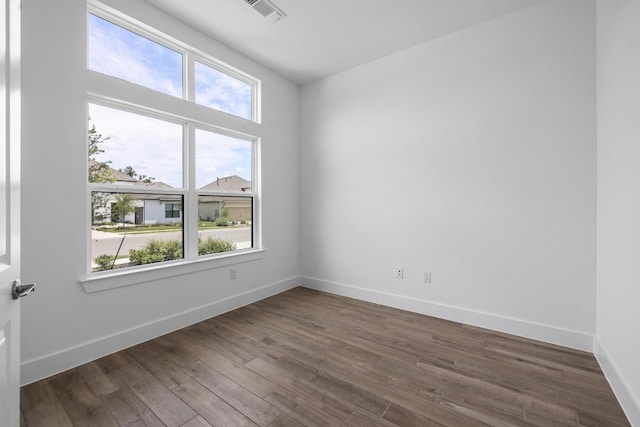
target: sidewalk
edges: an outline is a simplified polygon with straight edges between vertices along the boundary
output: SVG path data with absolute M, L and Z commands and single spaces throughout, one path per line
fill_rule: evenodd
M 100 231 L 91 229 L 91 238 L 95 240 L 99 239 L 118 238 L 122 239 L 122 236 L 118 234 L 107 232 Z

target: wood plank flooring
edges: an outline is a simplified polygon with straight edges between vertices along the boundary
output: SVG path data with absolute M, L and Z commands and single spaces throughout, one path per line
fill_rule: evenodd
M 477 426 L 630 426 L 595 360 L 591 354 L 311 290 L 298 288 L 147 342 L 24 387 L 21 393 L 22 427 L 89 426 L 171 426 L 194 427 L 217 426 Z

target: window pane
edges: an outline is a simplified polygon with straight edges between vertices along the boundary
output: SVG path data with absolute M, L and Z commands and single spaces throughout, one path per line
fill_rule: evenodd
M 178 195 L 92 192 L 92 225 L 91 248 L 92 272 L 167 261 L 183 258 L 183 226 L 182 215 L 183 197 Z M 165 218 L 166 205 L 172 205 L 171 211 L 176 213 L 175 217 Z
M 182 163 L 183 126 L 177 124 L 137 114 L 89 103 L 90 128 L 88 137 L 89 149 L 89 182 L 100 183 L 112 183 L 120 185 L 142 185 L 160 188 L 175 188 L 182 187 L 183 180 Z
M 195 64 L 195 100 L 197 104 L 207 106 L 215 109 L 224 112 L 250 120 L 252 119 L 252 85 L 230 76 L 214 68 L 208 66 L 196 61 Z
M 183 61 L 182 54 L 141 36 L 94 15 L 89 14 L 89 42 L 88 63 L 89 69 L 147 87 L 174 96 L 183 97 Z
M 252 192 L 252 142 L 212 132 L 196 129 L 196 188 L 207 191 L 231 193 Z
M 253 199 L 249 197 L 227 197 L 200 195 L 198 199 L 198 207 L 199 223 L 198 232 L 199 238 L 198 251 L 199 255 L 206 255 L 214 253 L 253 248 L 253 223 L 252 219 L 253 205 Z
M 176 203 L 172 204 L 170 203 L 166 203 L 165 206 L 165 218 L 180 218 L 181 216 L 181 211 L 182 209 L 181 204 Z

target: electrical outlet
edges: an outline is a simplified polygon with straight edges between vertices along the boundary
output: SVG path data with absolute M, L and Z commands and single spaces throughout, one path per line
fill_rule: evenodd
M 233 268 L 231 269 L 230 270 L 230 279 L 233 280 L 237 279 L 237 270 Z
M 424 274 L 423 283 L 430 284 L 431 284 L 431 272 L 424 272 Z
M 403 279 L 404 275 L 404 269 L 402 267 L 398 267 L 397 269 L 396 267 L 396 279 Z

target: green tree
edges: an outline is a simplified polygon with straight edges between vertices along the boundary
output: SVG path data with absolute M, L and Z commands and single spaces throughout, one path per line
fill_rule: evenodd
M 122 172 L 131 177 L 135 177 L 137 174 L 133 168 L 131 167 L 133 166 L 127 166 L 123 169 L 119 169 L 120 172 Z
M 155 180 L 155 178 L 144 175 L 139 175 L 137 176 L 139 181 L 149 184 L 154 182 Z
M 88 183 L 111 183 L 116 180 L 111 171 L 110 165 L 111 161 L 100 162 L 95 159 L 96 155 L 104 153 L 104 149 L 100 146 L 109 139 L 98 132 L 94 124 L 92 124 L 88 132 Z M 109 216 L 108 212 L 109 196 L 104 193 L 92 192 L 92 225 L 103 223 L 107 220 Z
M 150 177 L 146 175 L 140 175 L 134 170 L 132 166 L 127 166 L 123 169 L 119 169 L 120 172 L 122 172 L 131 177 L 138 178 L 139 181 L 146 183 L 151 183 L 155 181 L 155 177 Z
M 115 195 L 115 203 L 112 204 L 111 208 L 111 212 L 112 216 L 116 217 L 121 222 L 124 228 L 124 222 L 127 215 L 135 212 L 136 207 L 135 204 L 135 200 L 131 194 L 123 193 Z
M 92 125 L 88 132 L 88 158 L 89 162 L 88 171 L 88 181 L 91 183 L 110 183 L 115 181 L 115 177 L 112 175 L 110 165 L 111 161 L 100 162 L 95 160 L 95 156 L 106 152 L 99 146 L 110 139 L 107 137 L 103 137 L 103 135 L 97 132 L 95 125 Z

